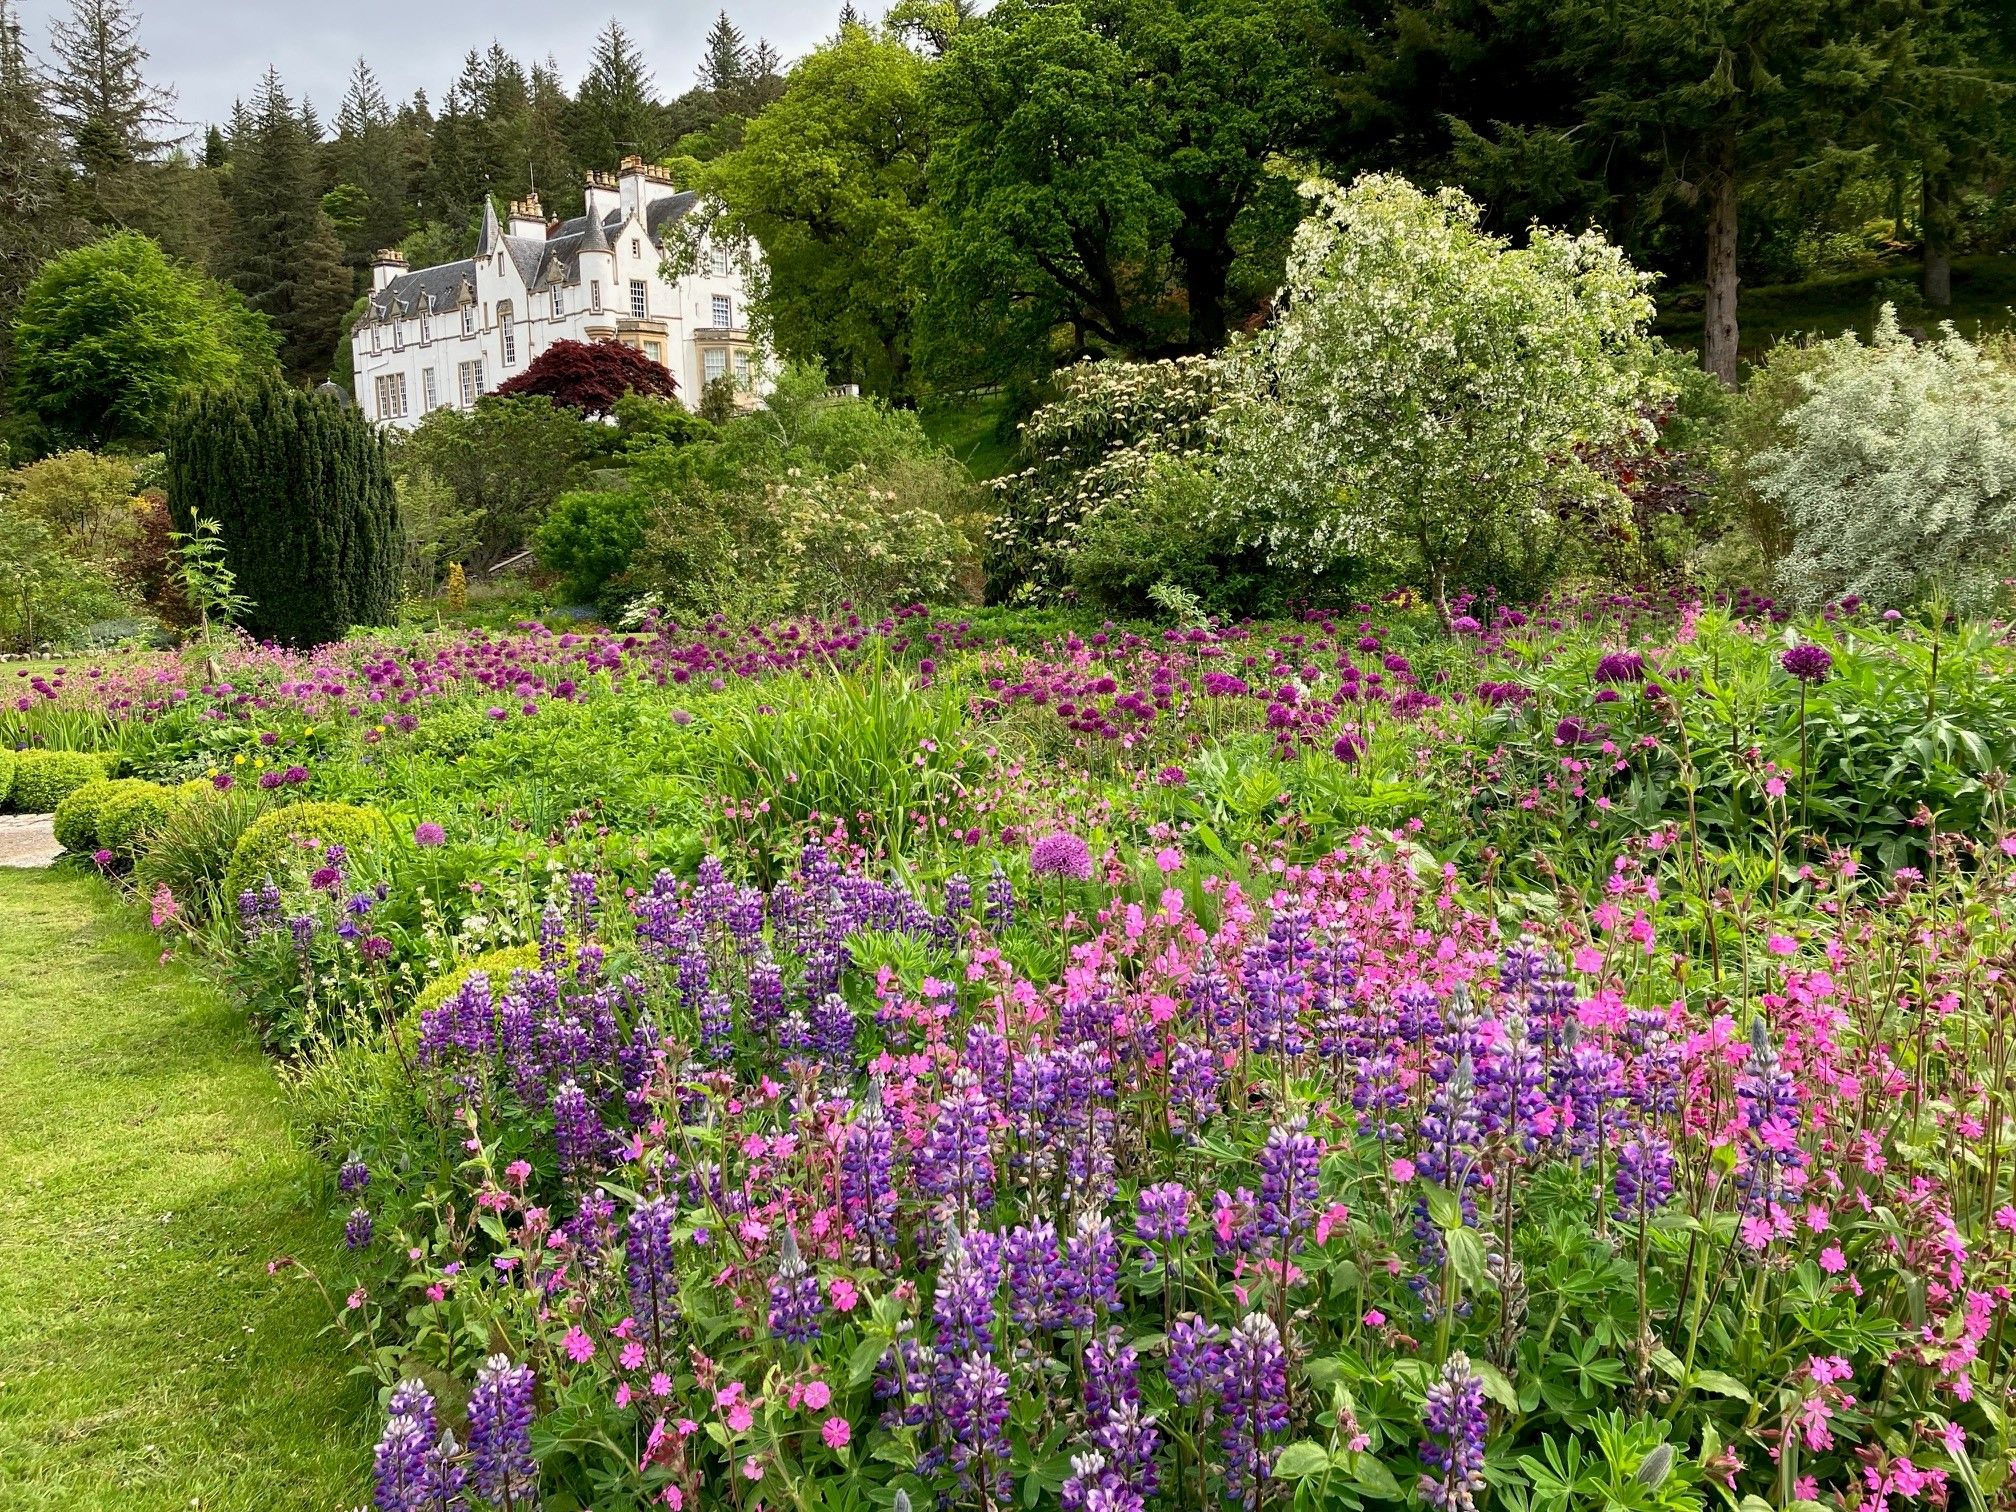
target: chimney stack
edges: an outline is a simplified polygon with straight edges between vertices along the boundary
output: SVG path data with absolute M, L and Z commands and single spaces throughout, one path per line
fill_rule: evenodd
M 522 200 L 512 202 L 510 209 L 508 234 L 517 237 L 544 240 L 546 231 L 546 220 L 537 191 L 532 189 Z
M 372 287 L 374 292 L 382 290 L 396 278 L 408 270 L 408 265 L 404 257 L 395 249 L 388 248 L 379 250 L 372 261 Z

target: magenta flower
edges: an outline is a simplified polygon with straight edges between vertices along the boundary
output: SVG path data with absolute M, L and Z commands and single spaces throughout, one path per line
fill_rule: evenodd
M 1802 643 L 1785 650 L 1779 658 L 1781 667 L 1788 673 L 1804 683 L 1817 684 L 1826 680 L 1831 674 L 1833 658 L 1827 648 L 1811 643 Z
M 1089 880 L 1093 870 L 1093 861 L 1089 847 L 1083 839 L 1068 832 L 1057 832 L 1037 841 L 1030 852 L 1030 865 L 1033 875 L 1066 877 L 1081 881 Z
M 446 837 L 444 827 L 434 821 L 425 821 L 416 826 L 414 833 L 414 841 L 417 846 L 424 848 L 438 847 L 445 843 Z

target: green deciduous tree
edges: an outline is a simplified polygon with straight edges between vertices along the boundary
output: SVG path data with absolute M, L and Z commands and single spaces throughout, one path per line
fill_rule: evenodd
M 158 444 L 172 406 L 184 393 L 273 367 L 274 348 L 271 330 L 229 292 L 200 275 L 170 263 L 155 242 L 126 231 L 52 259 L 28 288 L 15 323 L 12 391 L 16 411 L 34 421 L 56 445 Z
M 323 377 L 329 370 L 339 326 L 353 296 L 351 272 L 343 265 L 342 249 L 320 202 L 314 159 L 320 134 L 291 103 L 276 72 L 269 68 L 234 143 L 230 198 L 233 215 L 232 280 L 252 308 L 268 317 L 280 338 L 283 368 L 298 381 Z
M 388 624 L 396 611 L 403 556 L 395 492 L 384 440 L 358 412 L 271 379 L 253 385 L 203 393 L 178 406 L 167 436 L 170 499 L 177 529 L 192 533 L 200 516 L 218 522 L 236 590 L 251 602 L 239 620 L 252 633 L 298 647 L 339 639 L 351 626 Z
M 925 211 L 929 139 L 924 93 L 928 64 L 902 42 L 855 25 L 796 64 L 778 101 L 749 124 L 741 147 L 713 164 L 705 181 L 728 212 L 717 233 L 751 236 L 763 250 L 761 311 L 773 341 L 786 355 L 818 359 L 833 378 L 888 397 L 911 397 L 912 324 L 920 292 L 912 267 Z
M 444 408 L 433 411 L 400 443 L 396 464 L 403 477 L 423 473 L 453 494 L 453 512 L 471 519 L 474 538 L 466 563 L 484 570 L 520 550 L 562 491 L 578 485 L 584 465 L 608 439 L 607 430 L 541 396 L 511 397 L 487 396 L 471 410 Z
M 1046 369 L 1055 355 L 1094 350 L 1137 356 L 1211 349 L 1270 294 L 1297 214 L 1291 184 L 1271 170 L 1269 159 L 1307 139 L 1318 86 L 1304 37 L 1314 15 L 1300 0 L 1096 0 L 1089 4 L 1007 1 L 960 32 L 930 81 L 933 116 L 932 200 L 937 220 L 931 243 L 933 344 L 946 367 Z
M 1479 230 L 1477 206 L 1455 189 L 1431 196 L 1394 177 L 1367 175 L 1348 189 L 1320 182 L 1288 263 L 1285 315 L 1236 357 L 1241 390 L 1227 421 L 1225 496 L 1247 536 L 1280 562 L 1309 571 L 1352 559 L 1384 561 L 1429 589 L 1446 623 L 1451 585 L 1487 581 L 1502 559 L 1543 557 L 1556 535 L 1557 510 L 1567 500 L 1615 498 L 1615 489 L 1580 460 L 1587 449 L 1623 445 L 1646 432 L 1640 405 L 1659 390 L 1647 278 L 1593 232 L 1576 236 L 1536 229 L 1521 249 Z

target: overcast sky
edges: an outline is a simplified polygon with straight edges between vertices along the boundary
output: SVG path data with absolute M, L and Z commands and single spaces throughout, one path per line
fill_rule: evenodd
M 554 59 L 571 90 L 584 72 L 594 36 L 613 14 L 643 50 L 661 98 L 683 92 L 694 80 L 705 30 L 725 0 L 679 0 L 659 4 L 556 3 L 552 0 L 489 0 L 470 6 L 417 6 L 392 0 L 288 0 L 280 5 L 248 0 L 138 0 L 151 79 L 176 89 L 181 117 L 196 126 L 227 120 L 232 100 L 249 96 L 267 65 L 277 66 L 291 96 L 309 95 L 326 124 L 333 117 L 356 57 L 366 56 L 394 103 L 423 88 L 436 106 L 470 47 L 486 48 L 493 39 L 524 61 Z M 765 36 L 788 60 L 808 50 L 834 29 L 841 0 L 726 0 L 727 10 L 752 43 Z M 18 0 L 27 42 L 45 62 L 49 19 L 68 14 L 69 0 Z

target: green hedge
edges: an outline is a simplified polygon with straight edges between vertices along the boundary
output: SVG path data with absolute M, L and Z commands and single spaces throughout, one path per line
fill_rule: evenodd
M 0 810 L 6 809 L 18 762 L 17 754 L 12 748 L 0 747 Z
M 472 974 L 482 972 L 488 976 L 494 997 L 508 987 L 512 974 L 518 970 L 536 971 L 541 963 L 537 944 L 521 944 L 487 951 L 427 982 L 416 997 L 410 1011 L 414 1017 L 439 1006 L 464 985 Z
M 169 817 L 183 800 L 177 790 L 158 784 L 148 783 L 141 786 L 127 789 L 106 802 L 100 809 L 98 828 L 98 844 L 127 861 L 137 860 L 152 833 Z
M 104 846 L 111 848 L 101 837 L 107 811 L 127 798 L 161 790 L 156 784 L 140 779 L 115 779 L 102 778 L 82 784 L 68 792 L 54 808 L 52 828 L 57 842 L 73 854 L 89 854 Z
M 19 753 L 9 796 L 9 807 L 18 812 L 33 813 L 53 812 L 65 797 L 85 784 L 106 779 L 109 775 L 108 765 L 101 757 L 82 752 L 30 750 Z
M 390 841 L 390 826 L 376 810 L 338 803 L 308 802 L 277 809 L 256 819 L 239 838 L 223 881 L 223 897 L 228 903 L 271 880 L 285 889 L 321 864 L 321 853 L 332 845 L 342 845 L 351 861 L 385 845 Z

